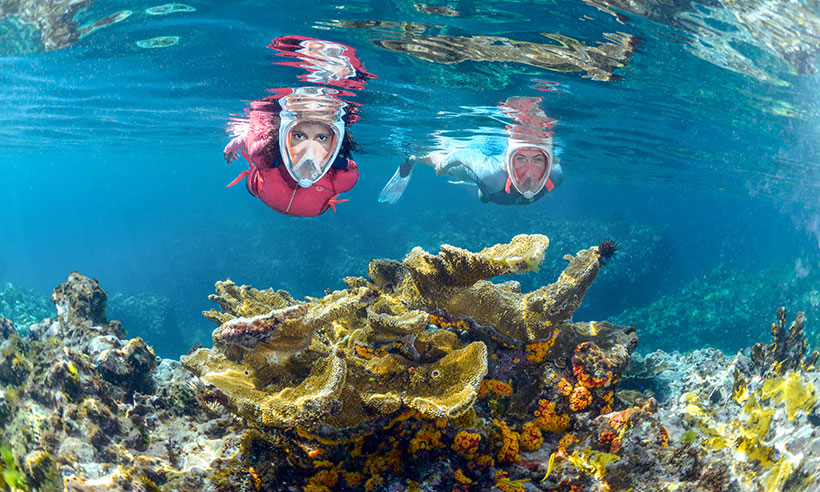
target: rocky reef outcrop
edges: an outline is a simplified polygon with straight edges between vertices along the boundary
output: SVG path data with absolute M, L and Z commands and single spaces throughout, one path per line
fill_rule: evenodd
M 120 322 L 107 320 L 105 314 L 107 296 L 96 280 L 72 271 L 65 283 L 55 288 L 51 298 L 58 314 L 31 326 L 26 336 L 20 337 L 9 320 L 0 317 L 0 418 L 3 483 L 0 490 L 60 491 L 157 490 L 157 482 L 179 490 L 193 490 L 210 482 L 217 458 L 233 453 L 238 443 L 230 431 L 238 420 L 218 407 L 213 410 L 198 400 L 196 379 L 175 360 L 158 360 L 152 349 L 139 338 L 126 339 Z
M 623 436 L 633 434 L 632 452 L 621 452 L 623 464 L 631 468 L 629 472 L 609 482 L 615 487 L 635 486 L 635 490 L 648 490 L 653 480 L 664 476 L 668 482 L 662 490 L 778 491 L 785 490 L 802 491 L 817 490 L 817 477 L 820 472 L 820 449 L 816 442 L 820 421 L 817 388 L 820 378 L 816 366 L 818 352 L 807 354 L 803 329 L 803 313 L 799 313 L 787 329 L 785 308 L 780 308 L 771 327 L 772 340 L 770 344 L 757 344 L 749 350 L 728 358 L 715 349 L 703 349 L 684 354 L 656 351 L 644 357 L 637 356 L 624 377 L 625 387 L 643 386 L 643 398 L 653 393 L 660 401 L 653 413 L 631 411 L 629 418 L 640 417 Z M 669 446 L 660 452 L 639 444 L 636 435 L 661 424 L 665 425 Z M 632 389 L 623 392 L 633 398 L 638 394 Z

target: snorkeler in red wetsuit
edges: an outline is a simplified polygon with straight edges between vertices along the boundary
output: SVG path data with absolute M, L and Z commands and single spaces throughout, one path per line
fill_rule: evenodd
M 349 190 L 358 182 L 358 167 L 349 156 L 355 144 L 342 119 L 345 103 L 333 96 L 333 90 L 317 87 L 296 88 L 288 95 L 280 98 L 272 97 L 253 102 L 246 131 L 235 137 L 224 149 L 225 160 L 229 163 L 242 153 L 249 162 L 249 169 L 227 186 L 232 186 L 245 177 L 248 190 L 273 210 L 290 216 L 315 217 L 348 200 L 338 200 L 338 195 Z

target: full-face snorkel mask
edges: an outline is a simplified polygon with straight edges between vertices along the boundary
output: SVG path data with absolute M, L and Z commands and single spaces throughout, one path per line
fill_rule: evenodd
M 548 137 L 540 142 L 530 142 L 511 138 L 508 142 L 508 147 L 504 157 L 505 167 L 511 183 L 519 193 L 529 200 L 543 189 L 548 179 L 554 159 L 552 149 L 552 139 Z M 525 154 L 536 156 L 543 153 L 543 160 L 526 158 Z
M 327 173 L 338 155 L 345 132 L 342 116 L 345 103 L 327 93 L 325 89 L 318 87 L 295 88 L 292 94 L 282 98 L 280 102 L 282 109 L 280 113 L 279 144 L 283 164 L 293 179 L 302 187 L 310 187 Z M 300 123 L 309 123 L 322 128 L 331 142 L 327 148 L 318 141 L 308 138 L 306 134 L 295 130 Z

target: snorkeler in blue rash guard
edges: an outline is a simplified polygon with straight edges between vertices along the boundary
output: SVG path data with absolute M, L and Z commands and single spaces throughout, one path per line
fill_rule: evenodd
M 553 150 L 552 127 L 554 120 L 549 119 L 540 107 L 541 98 L 512 97 L 500 105 L 502 111 L 515 119 L 516 123 L 507 127 L 508 137 L 476 137 L 458 146 L 463 148 L 451 151 L 434 151 L 422 157 L 410 156 L 399 167 L 379 196 L 379 202 L 396 203 L 403 193 L 410 179 L 414 166 L 418 163 L 434 167 L 438 175 L 446 175 L 462 183 L 472 184 L 478 187 L 478 196 L 483 203 L 491 202 L 503 205 L 529 204 L 540 199 L 563 181 L 561 165 L 555 162 Z M 446 141 L 444 147 L 456 147 L 455 141 Z

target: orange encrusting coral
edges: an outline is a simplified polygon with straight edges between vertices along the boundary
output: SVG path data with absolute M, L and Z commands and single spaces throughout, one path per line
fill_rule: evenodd
M 363 359 L 368 360 L 373 359 L 377 355 L 374 349 L 368 348 L 370 347 L 363 346 L 357 343 L 353 346 L 357 356 Z
M 528 422 L 523 425 L 522 431 L 519 436 L 520 446 L 529 451 L 535 451 L 539 449 L 543 442 L 543 438 L 541 429 L 531 422 Z
M 570 419 L 568 415 L 564 414 L 559 415 L 555 410 L 555 403 L 543 399 L 539 401 L 539 408 L 534 412 L 535 418 L 531 421 L 535 426 L 544 431 L 555 433 L 561 432 L 569 427 Z
M 359 472 L 351 472 L 343 470 L 342 469 L 341 473 L 347 484 L 349 488 L 357 488 L 363 484 L 364 480 L 364 475 Z
M 617 453 L 620 449 L 622 441 L 622 437 L 610 429 L 606 429 L 598 436 L 598 441 L 602 444 L 609 444 L 610 446 L 609 452 L 613 454 Z
M 567 381 L 563 376 L 560 381 L 557 383 L 557 387 L 560 393 L 566 396 L 568 396 L 572 393 L 573 385 Z
M 455 436 L 451 448 L 459 455 L 469 460 L 474 459 L 479 447 L 481 438 L 479 434 L 461 430 Z
M 582 360 L 582 354 L 587 354 L 591 353 L 600 355 L 600 350 L 595 345 L 588 342 L 583 342 L 576 347 L 572 359 L 573 374 L 579 384 L 588 388 L 608 386 L 616 382 L 617 376 L 611 370 L 607 370 L 605 375 L 597 377 L 590 373 L 588 373 Z
M 576 443 L 580 442 L 579 438 L 575 434 L 571 433 L 568 433 L 563 436 L 559 442 L 558 447 L 556 453 L 561 456 L 566 456 L 568 447 Z
M 661 446 L 664 447 L 668 446 L 669 438 L 669 434 L 668 429 L 664 426 L 662 426 L 658 437 L 659 437 L 659 441 Z
M 308 479 L 308 485 L 314 485 L 331 489 L 337 485 L 339 479 L 339 475 L 337 471 L 333 469 L 329 470 L 323 470 L 325 469 L 319 471 L 312 477 Z
M 482 470 L 491 467 L 495 465 L 495 460 L 491 456 L 487 455 L 480 455 L 474 460 L 475 468 Z
M 610 417 L 608 420 L 609 425 L 615 429 L 619 429 L 629 422 L 631 413 L 637 409 L 637 407 L 631 407 L 627 409 L 619 412 Z
M 501 397 L 508 397 L 513 395 L 513 389 L 511 385 L 502 381 L 491 379 L 485 379 L 481 381 L 478 392 L 478 396 L 483 398 L 489 394 L 492 393 Z
M 556 341 L 559 331 L 556 327 L 550 337 L 550 338 L 544 341 L 531 343 L 526 345 L 526 350 L 527 354 L 526 359 L 531 362 L 538 363 L 542 363 L 547 353 Z
M 469 330 L 469 326 L 467 322 L 462 319 L 453 321 L 449 321 L 444 317 L 433 314 L 429 314 L 429 323 L 437 326 L 441 328 L 449 328 L 454 327 L 463 330 Z
M 581 364 L 577 364 L 573 361 L 573 373 L 576 378 L 578 383 L 588 388 L 607 386 L 613 383 L 613 375 L 611 371 L 607 371 L 606 376 L 598 378 L 584 372 L 584 366 Z
M 588 389 L 584 386 L 579 384 L 580 385 L 576 385 L 569 396 L 569 404 L 570 408 L 573 412 L 577 412 L 586 409 L 592 401 L 592 395 Z
M 396 417 L 391 420 L 383 429 L 388 430 L 396 424 L 417 416 L 420 415 L 418 411 L 414 409 L 407 409 Z
M 410 440 L 409 449 L 413 456 L 416 456 L 419 451 L 426 450 L 432 450 L 436 448 L 444 448 L 445 444 L 441 440 L 442 432 L 433 425 L 429 423 L 425 423 L 416 433 L 414 437 Z
M 391 438 L 378 447 L 375 453 L 369 455 L 365 462 L 364 471 L 370 477 L 365 481 L 364 488 L 367 492 L 378 490 L 384 482 L 383 474 L 390 469 L 394 476 L 400 476 L 403 472 L 402 453 L 396 446 L 397 443 L 395 439 Z M 385 452 L 386 447 L 390 447 L 389 451 Z
M 254 488 L 254 490 L 260 490 L 261 486 L 261 480 L 255 470 L 253 466 L 252 466 L 248 468 L 248 472 L 251 476 L 251 482 Z
M 456 481 L 462 484 L 470 484 L 473 482 L 470 478 L 466 477 L 460 468 L 454 472 L 454 477 Z
M 493 423 L 501 432 L 501 436 L 502 442 L 497 454 L 497 461 L 503 463 L 512 463 L 516 462 L 520 459 L 519 452 L 519 445 L 518 434 L 510 429 L 506 423 L 494 418 Z

